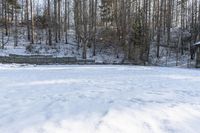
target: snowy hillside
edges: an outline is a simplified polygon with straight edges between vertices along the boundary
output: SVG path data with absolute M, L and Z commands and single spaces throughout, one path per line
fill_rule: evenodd
M 39 42 L 41 41 L 39 41 L 32 45 L 33 47 L 31 52 L 28 51 L 27 48 L 30 44 L 31 43 L 27 41 L 25 36 L 21 35 L 20 36 L 19 41 L 19 45 L 15 47 L 14 46 L 14 41 L 13 37 L 9 37 L 10 43 L 6 44 L 4 49 L 0 49 L 0 56 L 9 56 L 9 54 L 24 55 L 37 54 L 48 55 L 52 55 L 56 57 L 76 57 L 80 59 L 82 58 L 82 48 L 78 49 L 78 45 L 76 40 L 75 37 L 75 32 L 71 29 L 68 34 L 69 39 L 68 42 L 70 43 L 66 44 L 65 43 L 63 39 L 60 43 L 55 44 L 52 46 L 48 46 L 45 41 Z M 194 67 L 195 61 L 190 59 L 190 54 L 191 53 L 187 52 L 183 55 L 179 54 L 177 58 L 177 56 L 175 51 L 171 51 L 168 56 L 167 53 L 167 48 L 163 47 L 161 47 L 160 58 L 156 58 L 156 45 L 152 44 L 150 52 L 151 53 L 149 57 L 149 63 L 146 65 L 161 66 L 173 67 L 175 66 L 187 68 L 188 67 Z M 98 63 L 104 63 L 108 64 L 117 63 L 129 63 L 138 64 L 133 61 L 129 61 L 125 59 L 123 48 L 119 47 L 114 44 L 97 44 L 96 49 L 96 56 L 93 56 L 93 53 L 92 48 L 88 48 L 87 53 L 87 59 L 93 59 Z M 143 63 L 139 65 L 144 65 Z
M 200 129 L 199 125 L 200 121 L 200 71 L 194 70 L 171 68 L 128 66 L 38 66 L 28 66 L 6 65 L 0 65 L 0 133 L 198 133 Z
M 19 38 L 18 46 L 14 47 L 14 39 L 13 37 L 9 37 L 8 39 L 10 42 L 6 44 L 4 49 L 0 49 L 0 56 L 9 56 L 9 54 L 24 55 L 37 54 L 48 55 L 52 55 L 56 57 L 76 57 L 80 59 L 82 58 L 82 48 L 78 48 L 78 46 L 75 36 L 74 30 L 70 30 L 68 34 L 69 39 L 68 40 L 68 44 L 65 44 L 64 40 L 63 40 L 59 43 L 55 44 L 52 46 L 47 45 L 45 41 L 37 41 L 36 44 L 31 45 L 33 46 L 33 47 L 30 52 L 27 48 L 30 44 L 31 43 L 27 41 L 26 36 L 25 36 L 21 34 Z M 117 48 L 115 47 L 118 47 L 113 44 L 113 45 L 106 46 L 106 45 L 99 44 L 98 46 L 97 44 L 97 55 L 95 56 L 92 55 L 92 48 L 89 48 L 87 51 L 87 59 L 92 59 L 96 60 L 97 63 L 121 63 L 124 57 L 123 51 L 121 50 L 116 51 Z

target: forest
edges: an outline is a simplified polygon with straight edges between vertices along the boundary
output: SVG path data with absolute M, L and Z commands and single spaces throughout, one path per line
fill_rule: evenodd
M 181 64 L 181 61 L 191 64 L 193 57 L 192 45 L 200 40 L 200 0 L 0 0 L 0 52 L 2 53 L 9 48 L 13 51 L 17 48 L 25 47 L 25 53 L 41 53 L 42 50 L 44 54 L 52 53 L 47 51 L 53 51 L 54 54 L 64 51 L 62 56 L 67 56 L 72 55 L 84 59 L 107 55 L 103 58 L 106 60 L 110 57 L 110 63 L 116 58 L 120 63 L 129 62 L 139 64 L 151 64 L 156 65 L 163 64 L 167 65 L 171 61 L 176 61 L 175 65 Z
M 0 133 L 200 133 L 200 11 L 200 0 L 0 0 Z

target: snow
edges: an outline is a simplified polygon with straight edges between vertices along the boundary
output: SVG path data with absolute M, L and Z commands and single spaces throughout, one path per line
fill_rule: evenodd
M 76 65 L 68 66 L 43 66 L 21 65 L 12 64 L 14 65 L 0 65 L 0 133 L 197 133 L 200 129 L 200 70 L 188 69 L 157 67 L 123 66 L 80 66 Z
M 18 39 L 18 46 L 14 46 L 14 38 L 13 36 L 9 37 L 5 37 L 5 40 L 9 40 L 9 44 L 8 42 L 4 47 L 4 49 L 0 49 L 0 56 L 9 56 L 9 54 L 22 55 L 52 55 L 55 57 L 75 57 L 79 59 L 82 59 L 82 47 L 78 48 L 78 46 L 77 42 L 75 38 L 75 31 L 73 30 L 69 30 L 68 33 L 68 44 L 65 44 L 65 42 L 64 38 L 58 43 L 53 42 L 53 46 L 46 45 L 46 41 L 44 35 L 42 35 L 44 31 L 43 30 L 39 30 L 36 34 L 42 34 L 35 40 L 35 44 L 32 44 L 33 47 L 31 52 L 26 49 L 30 44 L 30 43 L 26 38 L 25 33 L 26 29 L 22 28 Z M 98 63 L 121 63 L 124 57 L 123 51 L 121 50 L 116 51 L 116 46 L 105 46 L 101 44 L 96 46 L 96 56 L 93 56 L 93 51 L 92 47 L 87 49 L 87 59 L 92 59 L 96 61 Z

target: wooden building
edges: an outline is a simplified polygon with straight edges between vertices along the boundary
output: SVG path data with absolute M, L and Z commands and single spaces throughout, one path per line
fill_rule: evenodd
M 194 59 L 195 59 L 195 64 L 196 68 L 200 68 L 200 41 L 194 44 L 193 45 L 191 49 L 191 58 Z

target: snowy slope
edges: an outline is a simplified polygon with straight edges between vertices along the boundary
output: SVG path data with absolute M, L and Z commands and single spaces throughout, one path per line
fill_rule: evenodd
M 166 68 L 154 67 L 124 66 L 34 66 L 0 65 L 0 133 L 198 133 L 200 129 L 200 71 L 191 69 Z
M 9 37 L 8 39 L 6 38 L 5 40 L 9 40 L 9 44 L 8 42 L 4 47 L 4 49 L 0 49 L 0 56 L 9 56 L 9 54 L 24 55 L 28 55 L 32 54 L 36 55 L 37 54 L 48 55 L 52 55 L 56 57 L 75 57 L 79 59 L 83 58 L 82 57 L 82 47 L 78 48 L 78 46 L 77 42 L 75 38 L 75 31 L 73 30 L 69 30 L 68 37 L 68 43 L 70 44 L 65 44 L 65 40 L 61 40 L 61 41 L 62 42 L 58 43 L 53 42 L 53 46 L 46 45 L 46 41 L 43 37 L 42 41 L 40 40 L 36 40 L 35 44 L 32 44 L 33 48 L 31 49 L 32 51 L 27 50 L 27 48 L 30 44 L 29 40 L 28 42 L 25 35 L 21 33 L 20 34 L 18 40 L 19 38 L 18 46 L 14 47 L 14 40 L 13 36 Z M 122 50 L 116 51 L 115 45 L 115 47 L 111 46 L 105 48 L 103 45 L 99 44 L 96 47 L 96 56 L 93 56 L 93 49 L 88 47 L 87 52 L 87 59 L 93 59 L 98 63 L 121 63 L 124 57 L 123 51 Z M 23 30 L 21 31 L 25 30 L 27 29 L 21 29 Z M 42 30 L 39 32 L 43 32 Z

